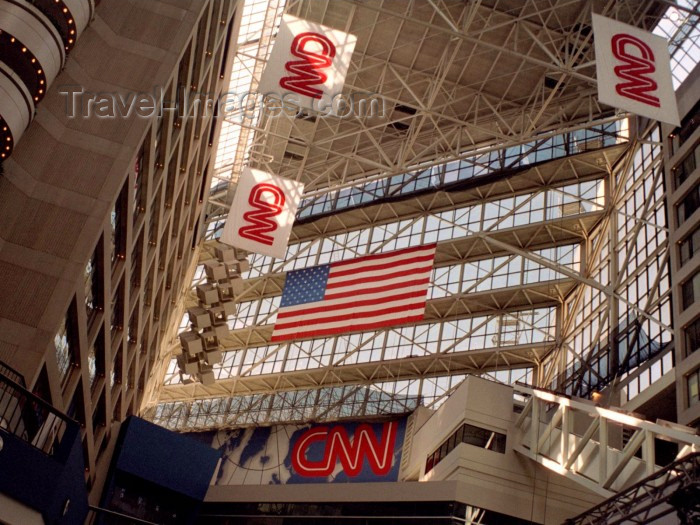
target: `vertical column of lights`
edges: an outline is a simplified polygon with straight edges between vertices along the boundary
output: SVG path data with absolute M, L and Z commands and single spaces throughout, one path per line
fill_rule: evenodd
M 0 115 L 0 159 L 4 159 L 10 156 L 12 152 L 14 143 L 12 134 L 6 121 Z
M 94 11 L 94 0 L 7 0 L 0 7 L 0 76 L 2 80 L 0 87 L 0 152 L 0 162 L 11 155 L 15 145 L 33 117 L 36 106 L 44 97 L 50 84 L 64 66 L 67 54 L 74 46 L 80 33 L 85 29 Z
M 15 119 L 24 120 L 27 126 L 34 110 L 34 105 L 42 99 L 45 93 L 46 81 L 46 75 L 37 58 L 24 44 L 11 34 L 0 29 L 0 49 L 2 49 L 2 62 L 11 64 L 9 70 L 2 71 L 20 94 L 20 99 L 24 101 L 24 105 L 17 105 L 13 108 L 2 107 L 12 100 L 10 95 L 5 98 L 4 104 L 0 105 L 0 111 L 10 111 L 14 109 L 14 113 L 21 112 L 26 108 L 26 118 L 17 115 Z M 12 125 L 0 112 L 0 139 L 2 146 L 0 146 L 0 161 L 11 156 L 16 141 L 13 134 Z M 33 71 L 34 75 L 31 80 L 24 75 L 20 76 L 14 73 L 17 68 L 22 68 L 24 72 Z M 15 126 L 15 132 L 19 135 L 24 131 L 23 126 Z M 33 100 L 27 100 L 27 96 L 22 89 L 23 85 L 28 91 L 28 96 Z
M 179 335 L 183 353 L 176 358 L 183 384 L 188 384 L 198 380 L 206 385 L 214 382 L 213 365 L 221 362 L 223 357 L 220 340 L 228 334 L 229 330 L 227 322 L 229 316 L 236 313 L 237 307 L 233 297 L 243 292 L 243 282 L 240 274 L 250 269 L 247 259 L 237 259 L 235 249 L 228 247 L 215 247 L 216 260 L 204 262 L 207 283 L 195 286 L 200 305 L 187 310 L 190 323 L 190 330 Z
M 46 74 L 36 56 L 21 42 L 9 33 L 0 31 L 0 48 L 3 49 L 3 54 L 16 53 L 21 53 L 24 59 L 29 62 L 30 66 L 36 74 L 36 80 L 32 85 L 24 82 L 27 87 L 32 88 L 30 92 L 35 103 L 39 102 L 44 98 L 46 87 Z
M 61 35 L 66 53 L 70 52 L 74 46 L 77 39 L 78 27 L 74 16 L 69 6 L 62 0 L 33 0 L 34 5 L 51 20 Z M 94 8 L 89 2 L 84 2 L 87 12 L 91 13 Z M 72 2 L 80 12 L 80 2 Z

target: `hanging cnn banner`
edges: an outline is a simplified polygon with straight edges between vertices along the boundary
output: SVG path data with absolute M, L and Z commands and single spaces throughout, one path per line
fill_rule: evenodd
M 252 252 L 284 259 L 289 238 L 303 190 L 304 184 L 255 169 L 245 167 L 242 172 L 228 217 L 219 241 Z
M 341 94 L 357 38 L 347 33 L 288 15 L 283 15 L 274 46 L 262 75 L 258 88 L 259 93 L 282 99 L 285 105 L 297 105 L 303 108 L 326 112 L 330 114 L 334 113 L 333 105 L 334 97 Z
M 598 95 L 600 102 L 643 116 L 675 125 L 680 125 L 675 95 L 672 82 L 668 44 L 665 39 L 638 28 L 593 13 L 593 21 L 598 87 Z

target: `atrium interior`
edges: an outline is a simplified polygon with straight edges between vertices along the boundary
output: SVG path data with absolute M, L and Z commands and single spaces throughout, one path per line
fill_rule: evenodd
M 700 0 L 0 0 L 0 139 L 5 148 L 0 169 L 0 524 L 65 523 L 341 524 L 520 524 L 699 523 L 700 511 Z M 281 339 L 274 332 L 286 314 L 285 284 L 299 270 L 382 257 L 435 244 L 424 310 L 420 320 Z M 592 13 L 666 39 L 679 125 L 650 118 L 600 102 Z M 318 110 L 273 105 L 259 90 L 286 17 L 356 36 L 339 105 Z M 252 252 L 221 241 L 248 168 L 304 184 L 283 258 Z M 120 112 L 135 93 L 160 111 Z

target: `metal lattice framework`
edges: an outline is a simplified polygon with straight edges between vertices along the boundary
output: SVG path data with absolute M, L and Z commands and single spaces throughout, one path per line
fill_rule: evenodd
M 597 493 L 608 497 L 634 484 L 642 478 L 653 474 L 658 471 L 655 440 L 661 439 L 676 445 L 679 457 L 697 451 L 700 447 L 700 438 L 690 429 L 676 425 L 653 423 L 616 409 L 603 408 L 590 401 L 557 395 L 551 392 L 516 385 L 515 392 L 529 397 L 515 424 L 520 434 L 515 450 L 525 456 Z M 574 433 L 574 422 L 579 424 L 581 435 Z
M 700 475 L 700 453 L 694 453 L 680 459 L 586 512 L 566 521 L 565 525 L 615 525 L 623 523 L 635 523 L 640 524 L 651 523 L 671 514 L 677 514 L 680 519 L 681 515 L 687 520 L 680 523 L 692 523 L 697 518 L 698 508 L 697 498 Z
M 290 0 L 284 12 L 353 33 L 359 38 L 345 86 L 345 94 L 381 98 L 384 113 L 341 119 L 309 114 L 272 117 L 264 111 L 228 116 L 239 132 L 232 161 L 219 165 L 210 198 L 206 239 L 199 249 L 199 264 L 211 258 L 243 164 L 304 181 L 306 192 L 284 261 L 252 255 L 237 315 L 229 321 L 230 333 L 222 342 L 227 350 L 214 385 L 183 384 L 172 363 L 146 414 L 156 422 L 174 429 L 199 429 L 283 421 L 303 421 L 409 412 L 420 403 L 437 407 L 466 374 L 486 374 L 500 381 L 552 385 L 581 395 L 613 377 L 630 396 L 641 373 L 652 373 L 645 361 L 662 363 L 672 334 L 668 301 L 668 244 L 664 216 L 659 129 L 630 129 L 626 117 L 597 102 L 589 1 L 578 0 L 542 1 L 351 0 Z M 435 240 L 439 244 L 425 321 L 393 329 L 278 345 L 268 345 L 286 271 Z M 666 2 L 609 1 L 596 4 L 596 12 L 651 30 L 663 19 Z M 256 86 L 283 5 L 272 1 L 264 15 L 259 40 L 250 38 L 238 46 L 250 59 L 251 86 Z M 620 362 L 602 361 L 623 342 L 632 350 Z M 194 303 L 192 288 L 183 291 L 181 310 Z M 193 286 L 203 279 L 201 268 L 192 266 Z M 175 326 L 170 349 L 177 353 Z

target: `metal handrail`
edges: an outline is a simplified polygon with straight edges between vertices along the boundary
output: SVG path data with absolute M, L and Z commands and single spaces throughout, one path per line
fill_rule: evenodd
M 601 503 L 576 516 L 565 521 L 563 525 L 611 525 L 615 523 L 627 523 L 631 522 L 642 523 L 650 522 L 678 510 L 672 504 L 673 495 L 681 488 L 696 483 L 700 474 L 700 453 L 692 453 L 674 462 L 635 484 L 607 499 Z
M 89 508 L 89 514 L 85 523 L 89 525 L 95 524 L 95 519 L 102 516 L 107 517 L 107 516 L 119 519 L 119 520 L 125 520 L 118 522 L 127 525 L 137 524 L 152 525 L 159 525 L 156 523 L 115 511 L 90 505 Z M 114 521 L 110 521 L 110 523 L 115 523 Z
M 662 422 L 653 423 L 621 409 L 603 407 L 591 401 L 564 395 L 548 390 L 515 384 L 514 392 L 529 398 L 522 411 L 517 417 L 514 426 L 522 434 L 514 447 L 516 451 L 548 468 L 577 482 L 594 492 L 608 497 L 638 481 L 642 475 L 651 475 L 661 468 L 656 461 L 655 439 L 673 442 L 678 448 L 677 458 L 700 450 L 700 438 L 695 429 Z M 575 420 L 588 424 L 586 430 L 573 424 Z M 625 430 L 631 432 L 627 438 L 622 434 Z
M 4 376 L 12 380 L 23 387 L 26 387 L 24 379 L 22 375 L 16 370 L 3 361 L 0 361 L 0 376 Z
M 79 424 L 55 408 L 44 400 L 27 390 L 19 383 L 0 374 L 0 432 L 6 432 L 19 438 L 38 450 L 50 456 L 55 456 L 59 450 L 67 430 L 71 427 L 77 433 Z
M 700 439 L 698 435 L 645 420 L 632 413 L 614 407 L 608 408 L 598 406 L 595 402 L 570 396 L 549 390 L 516 384 L 513 389 L 522 394 L 528 395 L 546 402 L 558 403 L 560 399 L 566 399 L 569 408 L 584 412 L 594 417 L 603 417 L 636 429 L 646 430 L 672 439 L 683 444 L 700 446 Z M 526 415 L 520 415 L 521 419 L 529 415 L 529 409 Z

